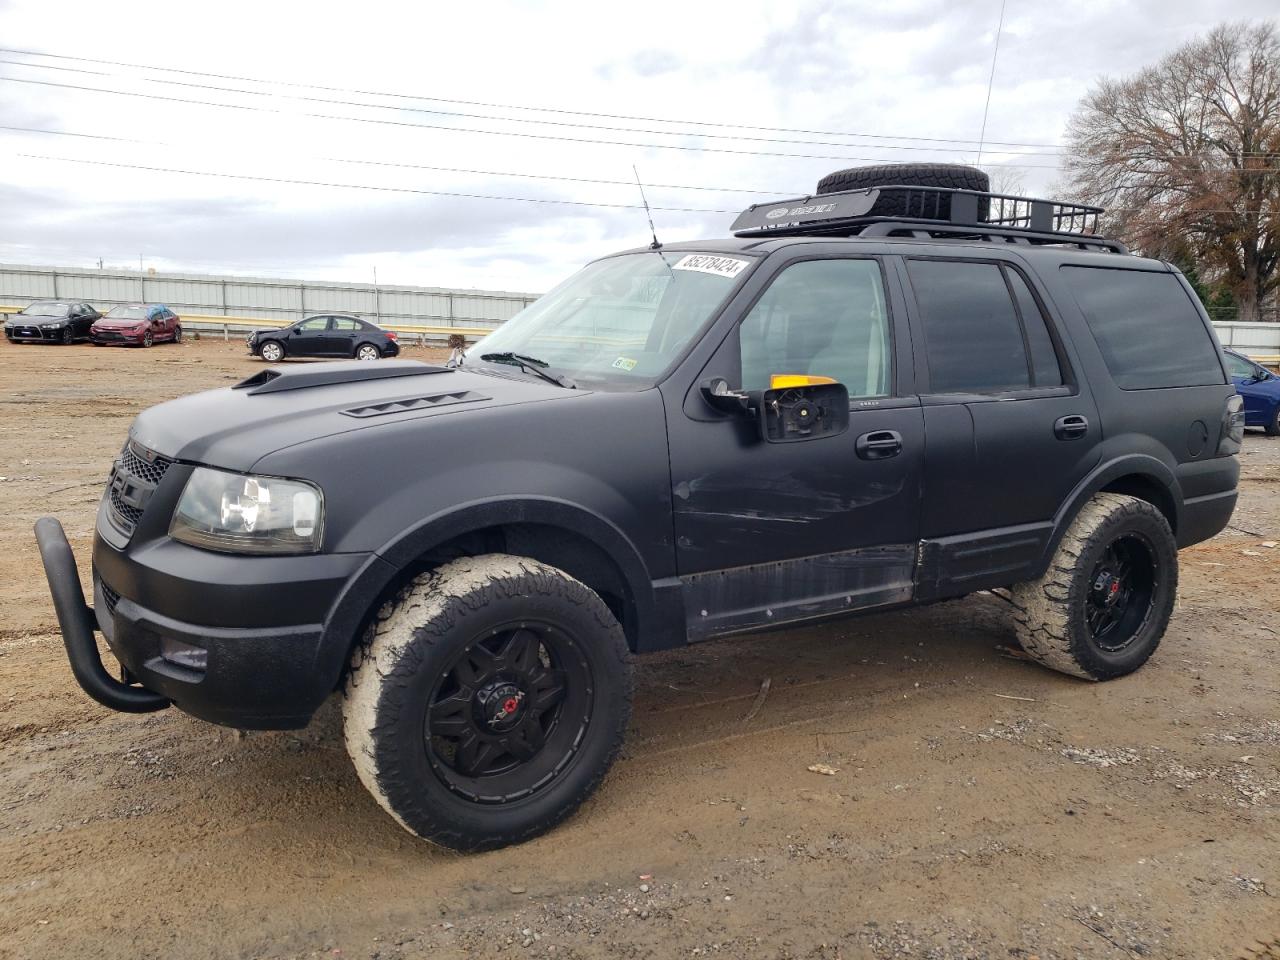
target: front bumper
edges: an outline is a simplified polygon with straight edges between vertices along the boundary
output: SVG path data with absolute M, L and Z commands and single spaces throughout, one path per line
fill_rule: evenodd
M 11 342 L 37 342 L 58 343 L 62 342 L 63 332 L 62 328 L 47 330 L 39 326 L 12 325 L 6 325 L 4 329 L 5 335 Z
M 125 331 L 91 329 L 90 338 L 93 343 L 101 345 L 140 345 L 143 341 L 144 334 Z
M 106 497 L 99 513 L 93 553 L 93 609 L 86 606 L 72 552 L 56 519 L 44 518 L 37 523 L 37 538 L 71 666 L 78 682 L 91 697 L 113 709 L 137 712 L 173 705 L 203 720 L 243 729 L 302 728 L 336 685 L 349 648 L 351 623 L 334 624 L 329 609 L 370 557 L 364 554 L 322 554 L 299 557 L 246 557 L 212 553 L 176 542 L 159 532 L 164 503 L 145 510 L 131 535 L 119 530 L 111 521 Z M 198 670 L 164 659 L 161 647 L 171 641 L 207 651 L 206 666 Z M 113 679 L 103 666 L 92 633 L 100 632 L 124 670 L 125 683 Z M 182 477 L 166 477 L 156 489 L 159 501 L 181 488 Z

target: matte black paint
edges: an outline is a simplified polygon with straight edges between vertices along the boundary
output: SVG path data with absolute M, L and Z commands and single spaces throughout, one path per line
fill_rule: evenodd
M 222 388 L 144 410 L 131 429 L 133 441 L 177 461 L 159 481 L 131 535 L 117 530 L 100 510 L 93 553 L 98 623 L 126 668 L 146 686 L 200 717 L 243 726 L 301 726 L 339 682 L 353 644 L 376 606 L 423 563 L 461 549 L 502 549 L 539 556 L 593 585 L 617 611 L 634 650 L 656 650 L 713 635 L 869 608 L 939 599 L 1038 576 L 1080 506 L 1100 488 L 1135 491 L 1161 506 L 1183 546 L 1213 535 L 1229 520 L 1239 471 L 1235 457 L 1214 455 L 1231 384 L 1122 393 L 1113 383 L 1077 306 L 1057 275 L 1061 264 L 1169 271 L 1166 265 L 1119 254 L 999 243 L 795 237 L 668 245 L 666 251 L 726 252 L 756 259 L 725 306 L 655 388 L 625 392 L 563 389 L 518 373 L 398 368 L 387 362 L 298 367 L 253 389 Z M 764 443 L 755 420 L 713 409 L 697 385 L 716 375 L 739 387 L 738 324 L 776 274 L 798 259 L 876 257 L 882 266 L 892 334 L 893 396 L 851 401 L 848 431 L 797 443 Z M 933 395 L 902 258 L 923 256 L 1004 262 L 1028 277 L 1050 323 L 1067 385 L 1008 397 Z M 325 492 L 324 552 L 306 557 L 237 557 L 200 550 L 167 538 L 168 520 L 194 465 L 312 480 Z M 166 634 L 209 649 L 209 668 L 198 676 L 157 659 L 159 638 Z M 858 439 L 889 432 L 901 439 L 894 456 L 860 457 Z M 1065 416 L 1085 417 L 1085 436 L 1060 439 L 1054 427 Z M 1200 452 L 1188 450 L 1188 429 L 1200 421 L 1211 433 Z M 107 610 L 104 586 L 120 598 Z

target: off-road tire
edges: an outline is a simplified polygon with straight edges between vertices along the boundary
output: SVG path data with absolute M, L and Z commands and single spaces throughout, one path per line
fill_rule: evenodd
M 1280 404 L 1278 404 L 1264 427 L 1266 435 L 1271 436 L 1280 436 Z
M 285 354 L 284 347 L 278 341 L 268 340 L 262 344 L 259 350 L 259 354 L 264 361 L 271 363 L 279 362 L 284 358 Z M 275 349 L 279 351 L 279 354 L 273 357 L 268 357 L 268 351 L 274 353 Z
M 816 191 L 818 195 L 892 185 L 912 185 L 969 190 L 983 192 L 990 191 L 989 176 L 979 168 L 955 164 L 887 164 L 851 168 L 830 173 L 818 182 Z M 949 195 L 924 192 L 905 193 L 896 191 L 880 196 L 867 215 L 923 218 L 947 220 L 950 216 L 951 204 Z M 978 220 L 987 220 L 990 202 L 985 198 L 979 198 Z
M 1016 585 L 1012 590 L 1016 636 L 1026 653 L 1041 664 L 1060 672 L 1097 682 L 1129 674 L 1143 665 L 1156 649 L 1166 629 L 1174 606 L 1178 577 L 1176 541 L 1164 516 L 1150 503 L 1133 497 L 1111 493 L 1098 493 L 1087 502 L 1064 535 L 1045 574 L 1037 580 Z M 1153 561 L 1154 575 L 1150 605 L 1143 620 L 1123 649 L 1111 653 L 1096 643 L 1086 619 L 1086 607 L 1095 567 L 1109 546 L 1125 535 L 1135 535 L 1147 543 Z
M 462 851 L 491 849 L 524 841 L 553 828 L 575 811 L 600 783 L 620 749 L 630 713 L 632 682 L 625 639 L 620 625 L 598 595 L 564 572 L 528 558 L 492 554 L 455 560 L 415 578 L 380 610 L 354 655 L 344 690 L 344 726 L 346 746 L 361 780 L 382 807 L 409 831 L 436 844 Z M 429 702 L 453 662 L 502 626 L 527 619 L 553 623 L 574 638 L 590 678 L 590 713 L 566 763 L 524 795 L 498 803 L 472 798 L 451 785 L 426 735 Z M 565 723 L 583 723 L 577 714 Z

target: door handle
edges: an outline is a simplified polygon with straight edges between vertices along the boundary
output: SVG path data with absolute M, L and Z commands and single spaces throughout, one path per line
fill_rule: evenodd
M 1088 433 L 1089 425 L 1087 418 L 1081 415 L 1067 415 L 1057 419 L 1054 424 L 1054 434 L 1057 439 L 1067 441 L 1082 438 Z
M 897 431 L 887 430 L 868 432 L 858 437 L 855 443 L 855 451 L 858 457 L 867 460 L 874 460 L 891 458 L 901 452 L 903 444 L 901 435 Z

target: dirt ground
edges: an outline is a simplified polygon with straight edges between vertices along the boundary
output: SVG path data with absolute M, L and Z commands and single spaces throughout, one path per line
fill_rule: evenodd
M 1101 686 L 1071 680 L 1001 653 L 1013 639 L 1002 599 L 986 594 L 928 608 L 669 652 L 640 661 L 634 719 L 625 753 L 594 799 L 561 829 L 520 847 L 472 857 L 443 853 L 405 834 L 359 786 L 330 708 L 306 732 L 237 734 L 167 711 L 138 718 L 102 710 L 76 689 L 62 652 L 30 527 L 43 512 L 62 517 L 85 572 L 98 493 L 133 415 L 147 405 L 191 391 L 230 384 L 261 368 L 237 344 L 206 341 L 144 350 L 0 346 L 0 770 L 0 958 L 410 957 L 1185 958 L 1280 956 L 1280 599 L 1280 441 L 1250 433 L 1243 457 L 1243 497 L 1232 530 L 1182 554 L 1181 601 L 1162 647 L 1139 674 Z M 750 719 L 765 678 L 769 694 Z

